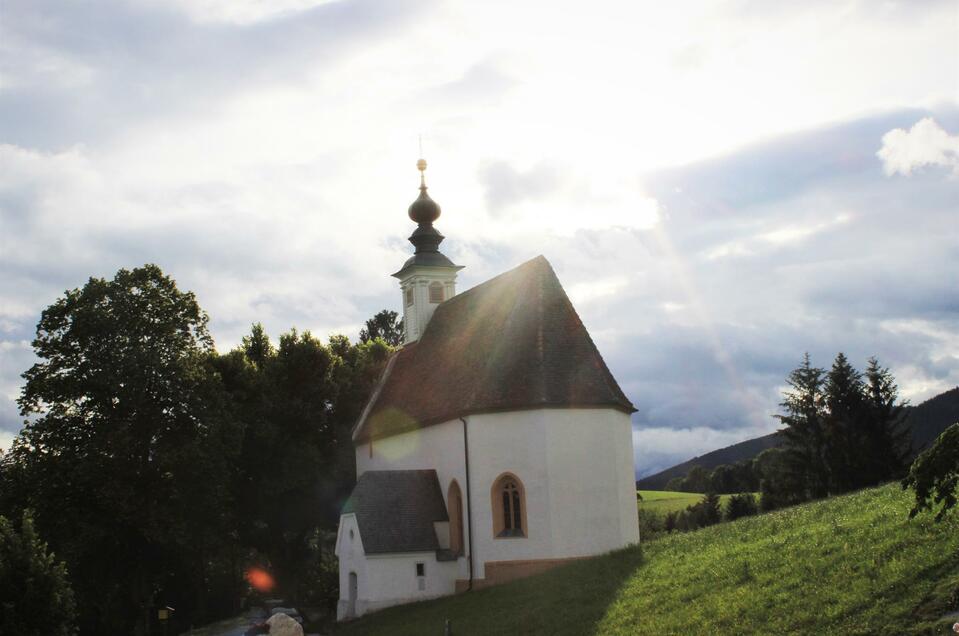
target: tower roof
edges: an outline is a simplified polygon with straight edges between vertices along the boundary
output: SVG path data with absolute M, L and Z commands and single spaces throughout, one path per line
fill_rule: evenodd
M 542 255 L 440 304 L 418 342 L 406 345 L 394 354 L 354 431 L 354 441 L 391 436 L 473 413 L 556 407 L 611 407 L 630 414 L 635 410 L 612 376 L 547 260 Z
M 415 247 L 414 255 L 404 263 L 403 267 L 392 276 L 399 277 L 410 267 L 418 265 L 462 269 L 451 261 L 439 251 L 439 246 L 445 238 L 432 224 L 441 215 L 441 208 L 428 194 L 425 182 L 425 170 L 427 166 L 425 159 L 418 159 L 417 166 L 421 173 L 420 196 L 409 206 L 408 213 L 410 219 L 417 223 L 417 227 L 408 239 Z

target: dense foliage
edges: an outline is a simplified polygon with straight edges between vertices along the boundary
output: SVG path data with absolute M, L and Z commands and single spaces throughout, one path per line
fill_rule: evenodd
M 668 482 L 665 489 L 669 491 L 684 492 L 731 494 L 745 492 L 753 492 L 759 489 L 759 477 L 755 470 L 752 459 L 727 465 L 719 465 L 709 473 L 702 467 L 697 465 L 692 468 L 687 475 L 675 477 Z
M 319 587 L 303 580 L 329 565 L 323 558 L 322 531 L 335 527 L 336 512 L 352 485 L 354 473 L 350 429 L 390 348 L 379 338 L 355 346 L 341 335 L 324 344 L 308 333 L 283 333 L 276 349 L 258 324 L 238 348 L 222 356 L 215 352 L 206 317 L 192 293 L 182 291 L 154 265 L 131 270 L 120 270 L 112 280 L 91 278 L 82 288 L 69 291 L 43 312 L 33 345 L 39 361 L 27 372 L 19 403 L 27 424 L 0 463 L 0 514 L 17 515 L 26 508 L 34 509 L 37 528 L 68 567 L 77 595 L 81 633 L 111 634 L 150 633 L 157 606 L 175 606 L 178 627 L 235 612 L 246 587 L 241 584 L 245 565 L 265 565 L 277 580 L 278 593 L 290 596 Z
M 360 341 L 364 343 L 378 338 L 390 345 L 395 347 L 401 345 L 404 338 L 403 333 L 404 331 L 403 320 L 399 318 L 397 312 L 390 310 L 382 310 L 366 321 L 365 326 L 359 333 Z
M 808 354 L 787 379 L 790 388 L 781 404 L 784 414 L 777 416 L 786 427 L 781 431 L 786 440 L 781 450 L 764 452 L 781 454 L 759 471 L 763 477 L 762 492 L 764 497 L 783 499 L 785 503 L 827 496 L 873 485 L 902 477 L 910 451 L 908 429 L 904 424 L 906 407 L 898 398 L 898 389 L 888 369 L 881 367 L 875 358 L 870 359 L 866 373 L 862 374 L 854 368 L 843 354 L 839 352 L 829 372 L 812 366 Z
M 67 636 L 74 633 L 75 605 L 73 592 L 69 584 L 65 563 L 59 562 L 36 532 L 30 511 L 23 511 L 19 530 L 5 516 L 0 516 L 0 633 L 21 636 Z
M 956 505 L 959 492 L 959 423 L 955 423 L 943 432 L 932 447 L 921 454 L 912 465 L 908 474 L 903 481 L 903 488 L 912 488 L 915 492 L 915 504 L 910 512 L 911 518 L 924 510 L 931 510 L 937 505 L 941 506 L 936 515 L 936 520 L 940 521 L 950 509 Z

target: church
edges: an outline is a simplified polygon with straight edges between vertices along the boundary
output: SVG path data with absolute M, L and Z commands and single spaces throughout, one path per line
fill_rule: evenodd
M 393 276 L 398 279 L 403 307 L 404 343 L 390 358 L 353 431 L 358 481 L 341 513 L 335 551 L 339 565 L 340 596 L 336 618 L 345 620 L 390 606 L 468 591 L 537 573 L 568 561 L 618 549 L 639 541 L 630 414 L 636 411 L 614 379 L 547 260 L 541 255 L 462 293 L 456 294 L 458 266 L 438 250 L 444 237 L 433 225 L 442 211 L 427 193 L 422 158 L 420 195 L 409 208 L 409 216 L 417 225 L 409 239 L 416 251 Z

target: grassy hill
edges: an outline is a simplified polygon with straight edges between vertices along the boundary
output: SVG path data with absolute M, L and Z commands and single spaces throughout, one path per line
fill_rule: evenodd
M 571 564 L 529 579 L 443 599 L 388 609 L 339 628 L 336 635 L 384 634 L 441 636 L 445 619 L 450 618 L 456 636 L 487 634 L 780 634 L 784 633 L 871 634 L 950 633 L 942 615 L 959 610 L 959 514 L 954 512 L 938 525 L 928 515 L 908 520 L 909 496 L 894 484 L 683 534 L 674 534 L 648 544 Z
M 745 441 L 704 454 L 654 474 L 646 476 L 637 481 L 637 488 L 643 489 L 662 490 L 671 478 L 685 476 L 694 466 L 698 465 L 709 471 L 722 464 L 731 464 L 753 458 L 765 450 L 783 443 L 782 435 L 774 433 Z M 907 409 L 907 424 L 911 430 L 912 445 L 915 455 L 932 444 L 941 432 L 954 423 L 959 422 L 959 387 L 957 387 Z

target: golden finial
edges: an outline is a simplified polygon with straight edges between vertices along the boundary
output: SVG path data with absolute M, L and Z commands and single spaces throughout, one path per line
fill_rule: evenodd
M 418 170 L 421 172 L 421 188 L 425 188 L 425 171 L 427 167 L 427 163 L 425 159 L 419 158 L 416 165 Z

